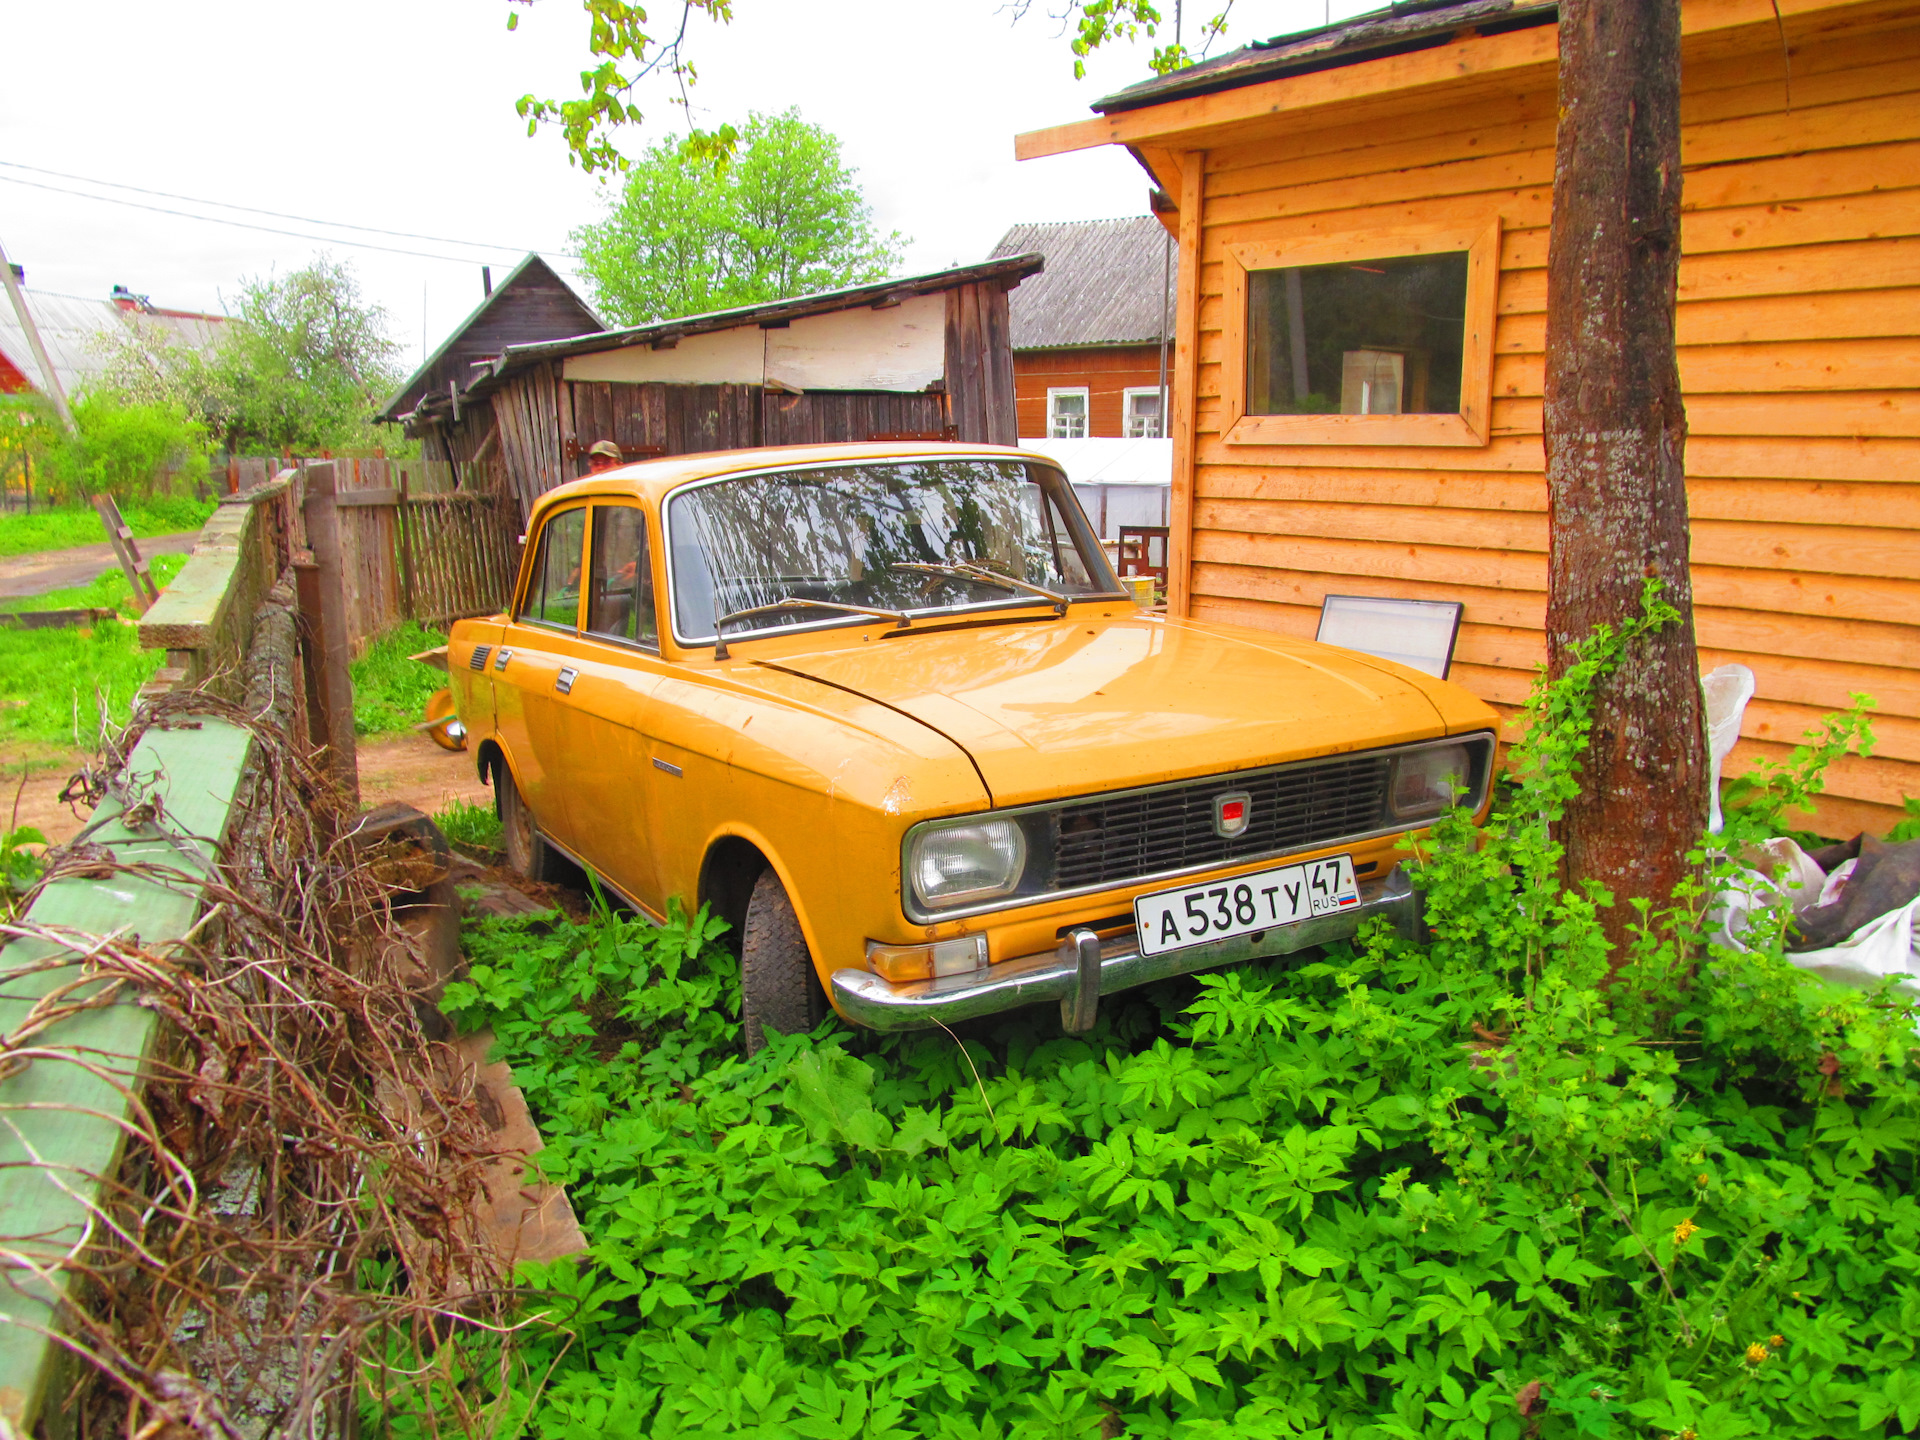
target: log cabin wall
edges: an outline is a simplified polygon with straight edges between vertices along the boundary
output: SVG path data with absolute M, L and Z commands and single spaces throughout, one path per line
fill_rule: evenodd
M 1550 47 L 1545 60 L 1450 104 L 1326 106 L 1286 129 L 1179 155 L 1182 300 L 1175 414 L 1175 561 L 1192 567 L 1173 597 L 1193 614 L 1311 637 L 1329 591 L 1464 601 L 1453 678 L 1502 708 L 1518 706 L 1543 660 L 1547 522 L 1541 434 L 1546 258 L 1557 101 Z M 1920 23 L 1910 6 L 1862 7 L 1791 21 L 1791 98 L 1773 18 L 1688 44 L 1684 77 L 1684 222 L 1678 333 L 1691 439 L 1687 451 L 1698 638 L 1703 668 L 1738 660 L 1759 679 L 1729 774 L 1761 755 L 1780 759 L 1819 718 L 1864 691 L 1877 701 L 1875 757 L 1834 765 L 1820 824 L 1831 834 L 1885 830 L 1904 795 L 1920 795 L 1920 282 Z M 1500 231 L 1486 444 L 1230 444 L 1243 322 L 1229 317 L 1229 246 L 1411 227 L 1479 227 L 1498 219 Z

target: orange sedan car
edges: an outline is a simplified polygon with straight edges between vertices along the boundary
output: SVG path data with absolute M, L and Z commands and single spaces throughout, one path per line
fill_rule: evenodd
M 1045 457 L 1002 448 L 945 444 L 868 444 L 724 452 L 637 464 L 558 487 L 537 503 L 509 613 L 456 624 L 447 651 L 455 698 L 482 775 L 494 785 L 512 864 L 538 877 L 556 852 L 586 866 L 645 915 L 662 917 L 670 900 L 710 905 L 740 936 L 748 1044 L 819 1023 L 829 1007 L 859 1024 L 895 1030 L 1054 1001 L 1071 1030 L 1092 1025 L 1100 996 L 1155 979 L 1348 937 L 1371 914 L 1417 924 L 1418 900 L 1394 858 L 1403 839 L 1457 802 L 1483 814 L 1494 756 L 1495 713 L 1459 687 L 1388 661 L 1255 629 L 1167 617 L 1138 609 L 1118 582 L 1064 475 Z

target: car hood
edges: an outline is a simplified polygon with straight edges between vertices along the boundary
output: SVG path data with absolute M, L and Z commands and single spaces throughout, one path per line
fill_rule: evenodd
M 857 637 L 760 660 L 756 663 L 856 693 L 911 716 L 954 741 L 971 756 L 997 807 L 1370 748 L 1448 733 L 1446 722 L 1427 691 L 1448 686 L 1389 662 L 1253 629 L 1143 615 L 1118 618 L 1070 619 Z

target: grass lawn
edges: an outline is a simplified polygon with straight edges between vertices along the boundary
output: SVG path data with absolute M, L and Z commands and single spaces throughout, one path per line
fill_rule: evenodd
M 351 670 L 355 701 L 356 734 L 366 737 L 408 731 L 422 721 L 424 704 L 433 693 L 448 683 L 444 672 L 410 659 L 409 655 L 445 644 L 446 634 L 409 621 L 375 641 L 365 656 L 353 663 Z
M 0 557 L 100 543 L 107 539 L 96 512 L 89 506 L 65 506 L 49 510 L 38 509 L 31 515 L 14 512 L 0 514 Z M 202 526 L 218 503 L 187 498 L 157 498 L 133 502 L 123 506 L 122 514 L 138 539 L 195 530 Z
M 117 568 L 82 586 L 0 602 L 0 610 L 21 611 L 92 607 L 117 609 L 127 618 L 90 627 L 32 630 L 0 629 L 0 749 L 10 752 L 39 745 L 90 747 L 98 734 L 102 718 L 115 727 L 126 724 L 133 696 L 163 663 L 163 651 L 140 649 L 127 580 Z M 187 556 L 160 556 L 151 561 L 155 582 L 164 588 L 185 564 Z

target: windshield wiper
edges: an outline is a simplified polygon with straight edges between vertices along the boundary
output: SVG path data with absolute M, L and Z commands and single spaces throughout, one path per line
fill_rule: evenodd
M 715 660 L 728 659 L 728 651 L 721 629 L 726 623 L 758 614 L 777 613 L 801 609 L 816 609 L 849 614 L 857 614 L 893 620 L 897 629 L 909 628 L 911 620 L 905 612 L 877 607 L 846 604 L 799 597 L 785 597 L 777 601 L 731 612 L 716 620 Z
M 967 579 L 1000 585 L 1015 591 L 1036 595 L 1052 602 L 1057 616 L 1063 617 L 1068 613 L 1069 601 L 1067 596 L 1047 588 L 970 563 L 896 562 L 888 568 L 913 570 L 939 575 L 952 575 Z

